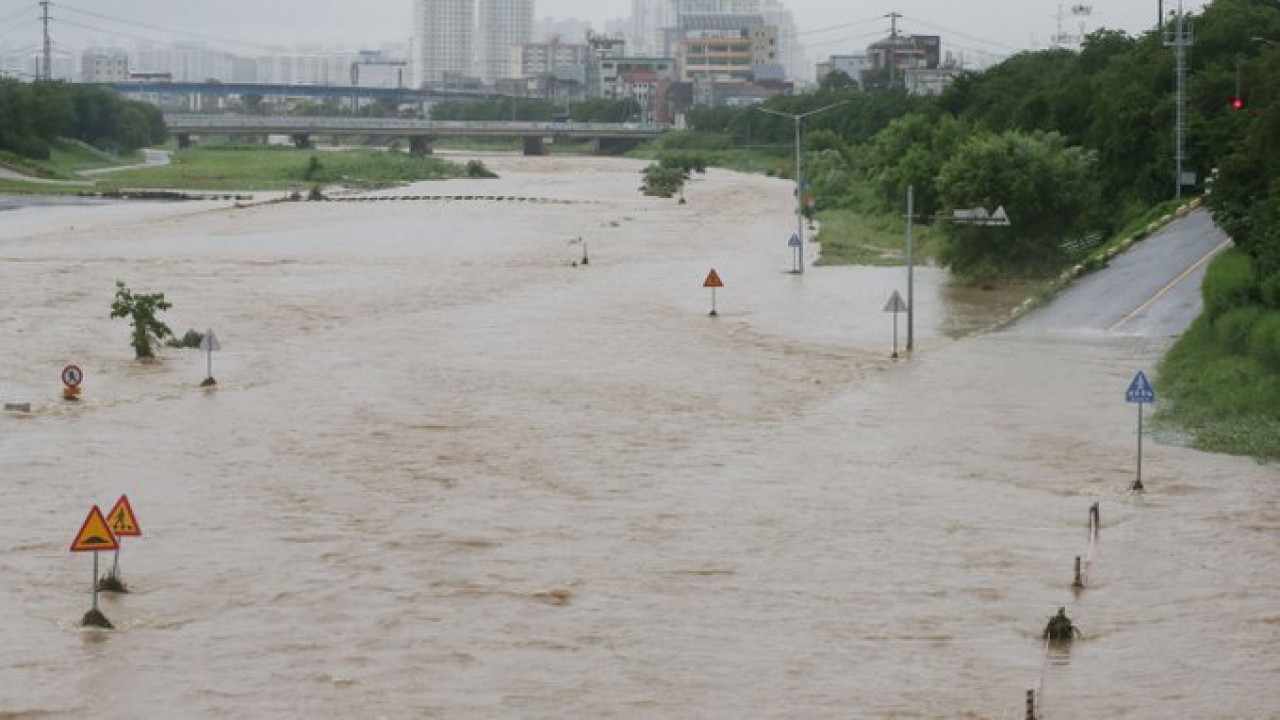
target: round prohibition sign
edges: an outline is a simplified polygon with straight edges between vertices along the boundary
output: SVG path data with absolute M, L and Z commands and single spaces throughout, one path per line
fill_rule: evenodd
M 79 366 L 73 364 L 65 366 L 61 375 L 62 380 L 67 387 L 78 387 L 81 383 L 84 376 L 83 372 Z

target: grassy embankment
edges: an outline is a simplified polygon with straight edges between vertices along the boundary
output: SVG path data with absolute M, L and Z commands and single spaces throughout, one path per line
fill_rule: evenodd
M 1155 419 L 1157 429 L 1188 435 L 1193 446 L 1203 450 L 1253 456 L 1261 461 L 1280 461 L 1280 311 L 1265 308 L 1246 289 L 1253 286 L 1255 270 L 1248 256 L 1238 250 L 1229 250 L 1210 263 L 1203 285 L 1205 311 L 1163 359 L 1155 382 L 1161 403 Z
M 221 191 L 290 190 L 312 185 L 337 185 L 362 188 L 377 188 L 415 181 L 465 177 L 484 177 L 485 170 L 479 163 L 460 164 L 441 159 L 380 150 L 359 150 L 328 152 L 287 148 L 263 149 L 192 149 L 176 152 L 170 165 L 129 169 L 94 177 L 93 186 L 14 182 L 0 182 L 0 192 L 76 193 L 160 189 Z
M 114 156 L 77 141 L 69 140 L 57 140 L 50 144 L 50 157 L 45 160 L 31 160 L 12 153 L 0 151 L 0 166 L 32 177 L 50 181 L 66 181 L 65 183 L 51 182 L 32 183 L 24 181 L 0 179 L 0 192 L 18 193 L 65 194 L 85 191 L 85 178 L 77 175 L 80 171 L 97 169 L 141 162 L 142 153 L 133 153 L 122 156 Z

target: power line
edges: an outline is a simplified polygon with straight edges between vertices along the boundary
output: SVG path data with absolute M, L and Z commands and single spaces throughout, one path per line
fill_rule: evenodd
M 883 17 L 875 17 L 825 27 L 796 33 L 797 36 L 809 35 L 823 32 L 876 22 L 880 21 Z
M 25 15 L 30 11 L 29 8 L 22 8 L 4 16 L 0 16 L 0 24 L 8 23 L 10 21 L 21 16 Z
M 1011 46 L 951 29 L 943 28 L 918 19 L 910 16 L 909 20 L 941 33 L 948 35 L 954 35 L 987 45 L 998 47 L 1015 53 L 1018 49 Z
M 83 15 L 110 22 L 116 23 L 130 27 L 182 36 L 266 52 L 272 50 L 269 46 L 187 31 L 173 29 L 141 22 L 124 19 L 81 9 L 64 3 L 59 3 L 59 7 Z M 154 41 L 155 37 L 130 35 L 129 33 L 99 28 L 89 28 L 101 32 L 110 32 L 137 39 Z
M 808 50 L 832 45 L 850 43 L 857 40 L 869 37 L 879 37 L 882 33 L 878 30 L 856 35 L 848 36 L 816 43 L 805 43 L 803 47 Z

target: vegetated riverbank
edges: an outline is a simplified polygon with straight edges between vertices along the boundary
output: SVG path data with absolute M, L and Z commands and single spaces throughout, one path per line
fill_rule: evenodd
M 1253 456 L 1262 461 L 1280 460 L 1280 315 L 1258 304 L 1249 289 L 1255 284 L 1256 270 L 1253 259 L 1241 249 L 1231 249 L 1215 258 L 1207 270 L 1203 285 L 1205 311 L 1175 345 L 1160 364 L 1157 389 L 1167 398 L 1156 418 L 1159 427 L 1181 431 L 1197 449 Z
M 238 192 L 291 190 L 306 186 L 339 185 L 356 188 L 381 188 L 414 181 L 469 177 L 474 178 L 492 177 L 491 173 L 477 160 L 459 163 L 436 157 L 381 150 L 354 150 L 334 152 L 288 148 L 218 149 L 196 149 L 174 152 L 172 164 L 159 166 L 138 166 L 95 178 L 91 184 L 92 192 L 109 194 L 153 190 L 231 191 Z M 58 183 L 37 183 L 18 180 L 0 180 L 0 192 L 47 194 L 80 194 L 86 192 L 85 181 Z
M 1182 437 L 1199 450 L 1252 456 L 1263 463 L 1280 458 L 1280 321 L 1262 319 L 1263 309 L 1255 305 L 1206 299 L 1206 311 L 1183 336 L 1161 362 L 1156 380 L 1163 401 L 1154 423 L 1163 434 Z M 981 291 L 1006 295 L 1021 293 L 1025 299 L 994 327 L 1003 326 L 1044 304 L 1081 276 L 1105 267 L 1111 259 L 1200 203 L 1199 197 L 1187 203 L 1177 199 L 1159 203 L 1128 219 L 1111 238 L 1097 238 L 1069 249 L 1074 264 L 1054 277 L 990 279 L 981 282 Z M 860 208 L 821 210 L 808 227 L 821 248 L 817 266 L 860 265 L 897 265 L 905 263 L 906 218 Z M 751 150 L 704 150 L 708 164 L 774 175 L 788 175 L 784 159 Z M 1240 268 L 1240 260 L 1227 256 L 1211 265 L 1205 281 L 1207 293 L 1224 286 L 1219 295 L 1248 299 L 1248 290 L 1231 291 L 1250 285 L 1250 271 Z M 913 226 L 913 260 L 922 265 L 931 264 L 941 224 L 923 220 Z M 871 208 L 871 203 L 859 203 L 870 190 L 864 182 L 854 189 L 855 205 Z M 662 150 L 649 150 L 644 156 L 661 159 Z

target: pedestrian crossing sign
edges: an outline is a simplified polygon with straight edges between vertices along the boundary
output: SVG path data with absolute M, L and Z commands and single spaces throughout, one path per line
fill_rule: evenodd
M 131 536 L 141 536 L 142 534 L 135 515 L 127 496 L 123 494 L 105 517 L 111 531 L 118 537 Z
M 1132 403 L 1151 404 L 1155 402 L 1155 392 L 1143 372 L 1139 371 L 1131 382 L 1126 391 L 1125 398 L 1127 403 Z

